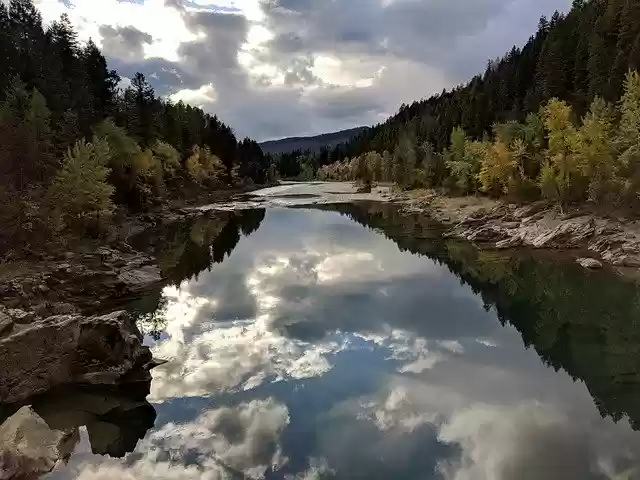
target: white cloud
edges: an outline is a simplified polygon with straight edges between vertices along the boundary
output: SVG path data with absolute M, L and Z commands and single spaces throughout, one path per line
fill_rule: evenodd
M 186 89 L 180 90 L 169 97 L 174 102 L 182 101 L 185 103 L 197 106 L 201 106 L 208 103 L 215 103 L 217 96 L 214 86 L 212 84 L 208 84 L 196 89 Z
M 142 2 L 110 0 L 74 0 L 71 9 L 58 0 L 40 0 L 38 4 L 47 22 L 67 12 L 83 40 L 92 37 L 128 77 L 139 70 L 148 75 L 145 62 L 171 62 L 187 75 L 154 82 L 163 94 L 194 102 L 228 122 L 241 136 L 249 135 L 259 140 L 290 135 L 313 134 L 383 121 L 397 110 L 400 104 L 423 98 L 452 86 L 484 68 L 486 60 L 507 51 L 513 43 L 522 43 L 534 31 L 539 15 L 552 13 L 553 8 L 567 9 L 570 0 L 458 0 L 446 2 L 355 0 L 336 0 L 329 2 L 311 2 L 304 0 L 221 0 L 213 7 L 209 0 L 174 0 L 180 9 L 165 5 L 166 0 L 146 0 Z M 106 40 L 100 32 L 101 27 L 134 29 L 154 39 L 133 48 Z M 193 23 L 194 15 L 200 20 L 229 15 L 245 18 L 245 25 L 227 26 L 215 21 L 204 29 Z
M 76 453 L 67 466 L 60 467 L 49 478 L 53 480 L 64 480 L 74 478 L 80 480 L 111 480 L 115 478 L 126 480 L 224 480 L 235 478 L 238 471 L 247 478 L 263 479 L 267 470 L 279 470 L 286 462 L 279 439 L 289 422 L 288 408 L 270 398 L 263 400 L 256 400 L 233 407 L 222 407 L 206 411 L 193 421 L 181 424 L 169 423 L 150 433 L 137 446 L 135 451 L 123 460 L 99 456 L 88 453 Z

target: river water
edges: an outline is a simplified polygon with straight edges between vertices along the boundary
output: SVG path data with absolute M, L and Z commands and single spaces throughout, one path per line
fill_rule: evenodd
M 290 208 L 258 198 L 231 212 L 211 212 L 208 217 L 153 232 L 141 240 L 150 244 L 171 284 L 136 300 L 130 306 L 156 356 L 170 361 L 154 371 L 146 403 L 129 414 L 84 429 L 69 462 L 45 478 L 54 479 L 321 479 L 565 479 L 640 478 L 640 351 L 640 289 L 610 272 L 589 272 L 556 257 L 479 251 L 464 242 L 443 239 L 440 228 L 423 216 L 400 216 L 393 205 L 378 203 L 311 205 L 305 189 L 303 207 Z

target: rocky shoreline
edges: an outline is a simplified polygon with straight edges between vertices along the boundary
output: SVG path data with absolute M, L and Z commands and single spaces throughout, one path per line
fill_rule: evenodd
M 481 197 L 444 197 L 433 192 L 417 191 L 396 198 L 403 212 L 430 215 L 448 228 L 447 236 L 465 239 L 483 248 L 505 249 L 526 248 L 566 251 L 575 257 L 575 261 L 586 268 L 601 268 L 606 265 L 623 269 L 640 269 L 640 221 L 602 216 L 580 209 L 563 212 L 556 206 L 550 206 L 543 202 L 521 205 L 510 204 Z
M 148 420 L 140 433 L 141 437 L 152 426 L 156 411 L 144 399 L 149 392 L 151 377 L 150 370 L 163 362 L 153 358 L 150 349 L 143 344 L 143 336 L 135 322 L 125 311 L 118 310 L 127 300 L 148 290 L 159 288 L 167 282 L 153 255 L 135 249 L 128 243 L 130 239 L 150 228 L 187 220 L 202 214 L 190 208 L 174 208 L 163 212 L 128 217 L 118 223 L 107 238 L 76 243 L 66 251 L 55 248 L 25 261 L 5 264 L 0 272 L 0 405 L 0 480 L 34 478 L 53 469 L 61 461 L 65 461 L 78 441 L 78 428 L 95 415 L 93 443 L 106 453 L 131 451 L 137 439 L 126 440 L 126 435 L 116 434 L 111 423 L 124 404 L 129 408 L 142 408 Z M 57 403 L 59 413 L 51 413 L 51 392 L 63 390 L 65 399 L 71 390 L 89 389 L 80 393 L 84 403 L 74 408 L 65 401 Z M 57 425 L 58 420 L 76 418 L 73 425 Z M 140 392 L 135 399 L 131 399 L 131 392 Z M 97 388 L 102 390 L 97 394 L 90 393 Z M 109 432 L 114 438 L 102 438 Z

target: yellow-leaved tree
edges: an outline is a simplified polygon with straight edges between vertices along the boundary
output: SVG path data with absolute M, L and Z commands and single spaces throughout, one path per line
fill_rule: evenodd
M 196 145 L 192 148 L 192 153 L 187 160 L 186 165 L 187 170 L 191 178 L 198 183 L 203 184 L 208 184 L 220 182 L 224 179 L 225 168 L 223 163 L 216 155 L 212 154 L 208 147 L 203 148 Z
M 544 154 L 544 160 L 540 177 L 540 187 L 545 198 L 564 204 L 579 197 L 584 187 L 581 165 L 574 153 L 577 136 L 577 131 L 571 119 L 572 115 L 571 107 L 561 100 L 554 98 L 543 107 L 543 117 L 548 139 L 548 147 Z

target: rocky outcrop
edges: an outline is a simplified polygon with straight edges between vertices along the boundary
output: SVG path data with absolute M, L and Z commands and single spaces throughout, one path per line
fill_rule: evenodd
M 538 249 L 589 250 L 600 257 L 602 261 L 615 266 L 640 268 L 640 222 L 632 222 L 601 217 L 584 213 L 563 214 L 556 208 L 551 208 L 542 203 L 537 203 L 521 207 L 497 203 L 490 209 L 478 208 L 465 215 L 446 208 L 447 220 L 441 212 L 434 212 L 434 216 L 446 224 L 456 222 L 445 236 L 458 237 L 486 246 L 503 249 L 526 246 Z M 411 212 L 430 210 L 428 204 L 423 204 L 413 201 L 404 207 L 404 211 Z M 598 259 L 585 259 L 585 263 L 589 263 L 588 268 L 597 268 Z M 437 200 L 441 203 L 447 203 L 441 197 Z
M 37 270 L 16 275 L 10 280 L 0 285 L 0 300 L 7 308 L 25 310 L 27 316 L 24 321 L 29 323 L 39 317 L 73 313 L 73 305 L 84 311 L 93 312 L 98 311 L 104 302 L 113 302 L 145 289 L 157 287 L 163 280 L 162 274 L 152 257 L 134 250 L 124 251 L 103 246 L 90 253 L 80 254 L 66 253 L 63 259 L 45 259 L 37 265 Z
M 45 473 L 50 472 L 60 460 L 67 460 L 79 438 L 77 428 L 66 431 L 52 429 L 30 406 L 24 406 L 0 426 L 0 480 L 27 479 L 34 479 Z
M 87 317 L 76 315 L 53 316 L 27 325 L 13 325 L 11 334 L 0 339 L 0 403 L 13 403 L 62 385 L 78 384 L 111 385 L 150 379 L 149 369 L 154 366 L 150 350 L 142 344 L 142 335 L 126 312 L 115 312 L 107 315 Z

